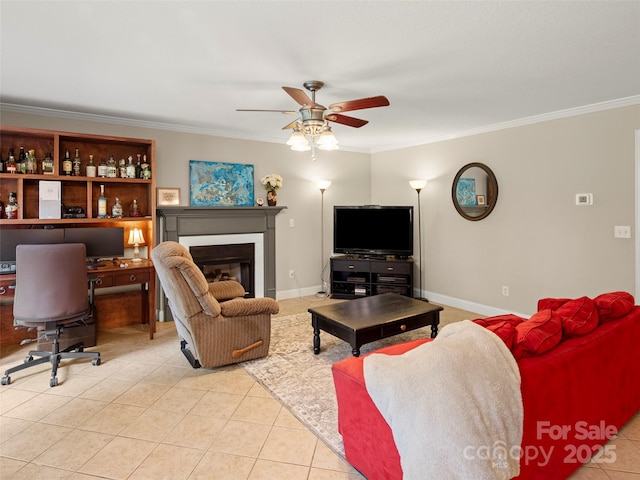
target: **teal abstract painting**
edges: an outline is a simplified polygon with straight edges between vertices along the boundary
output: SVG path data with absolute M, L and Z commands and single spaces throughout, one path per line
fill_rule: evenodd
M 190 160 L 189 164 L 190 170 L 190 206 L 254 206 L 254 165 L 219 162 L 213 162 Z
M 475 178 L 460 178 L 457 183 L 456 194 L 458 204 L 462 206 L 476 206 L 476 195 Z

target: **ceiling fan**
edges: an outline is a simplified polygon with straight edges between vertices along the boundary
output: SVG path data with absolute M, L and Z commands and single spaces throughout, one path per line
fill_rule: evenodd
M 284 126 L 282 130 L 289 129 L 295 130 L 287 143 L 294 150 L 309 150 L 317 143 L 319 148 L 328 150 L 337 149 L 337 142 L 327 122 L 333 122 L 357 128 L 366 125 L 369 121 L 341 114 L 345 112 L 370 108 L 389 106 L 389 100 L 383 96 L 379 96 L 334 103 L 326 107 L 316 103 L 315 93 L 324 86 L 323 81 L 311 80 L 306 82 L 302 85 L 311 93 L 311 99 L 302 89 L 284 86 L 282 87 L 301 107 L 297 112 L 292 110 L 272 110 L 238 109 L 236 111 L 255 112 L 277 112 L 287 114 L 294 114 L 299 113 L 300 117 Z M 306 137 L 311 137 L 311 147 Z

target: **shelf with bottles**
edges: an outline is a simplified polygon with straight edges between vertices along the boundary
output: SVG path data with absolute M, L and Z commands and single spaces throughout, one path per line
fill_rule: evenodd
M 127 222 L 141 220 L 155 222 L 155 183 L 153 178 L 155 167 L 155 141 L 151 140 L 40 130 L 16 127 L 0 126 L 0 154 L 5 162 L 10 148 L 14 154 L 22 150 L 34 152 L 38 166 L 34 173 L 0 173 L 0 201 L 7 205 L 10 193 L 16 193 L 18 212 L 16 219 L 8 219 L 4 215 L 0 220 L 0 226 L 16 225 L 68 223 L 81 222 L 94 226 L 100 222 L 122 221 Z M 39 219 L 40 181 L 60 181 L 61 199 L 61 219 Z M 111 157 L 116 163 L 125 162 L 125 174 L 138 176 L 134 178 L 119 178 L 119 168 L 115 177 L 86 176 L 90 156 L 97 171 L 101 159 L 105 157 L 105 164 Z M 100 195 L 100 185 L 104 185 L 107 202 L 107 218 L 98 218 L 98 199 Z M 72 162 L 77 153 L 80 159 L 76 164 L 75 175 L 64 175 L 63 162 L 67 151 Z M 116 197 L 120 200 L 123 212 L 122 218 L 112 219 L 112 210 Z M 47 153 L 51 153 L 52 174 L 43 173 L 42 160 Z M 73 218 L 65 218 L 68 207 L 75 207 Z M 148 178 L 139 178 L 145 171 Z M 146 159 L 148 169 L 142 169 Z M 141 165 L 136 170 L 139 158 Z M 126 166 L 131 163 L 128 173 Z M 135 199 L 136 208 L 132 207 Z

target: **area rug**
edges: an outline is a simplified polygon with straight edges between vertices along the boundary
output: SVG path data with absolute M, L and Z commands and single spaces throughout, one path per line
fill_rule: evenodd
M 337 423 L 337 404 L 331 369 L 333 363 L 352 356 L 352 349 L 349 344 L 321 330 L 321 351 L 319 355 L 313 354 L 313 330 L 309 312 L 272 319 L 272 332 L 269 356 L 240 364 L 250 374 L 307 427 L 312 431 L 329 447 L 344 458 L 344 450 Z M 429 338 L 432 328 L 428 326 L 365 345 L 361 349 L 361 355 L 388 345 L 418 338 Z

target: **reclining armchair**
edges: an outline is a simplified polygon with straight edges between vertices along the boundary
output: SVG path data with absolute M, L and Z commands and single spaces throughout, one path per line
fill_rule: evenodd
M 167 241 L 161 243 L 153 249 L 151 254 L 157 274 L 168 301 L 174 319 L 174 323 L 181 340 L 181 350 L 194 368 L 204 367 L 211 368 L 263 357 L 268 354 L 270 342 L 271 324 L 271 315 L 279 312 L 278 302 L 271 298 L 244 298 L 245 292 L 241 284 L 235 281 L 228 281 L 209 283 L 202 272 L 194 262 L 188 250 L 177 242 Z

